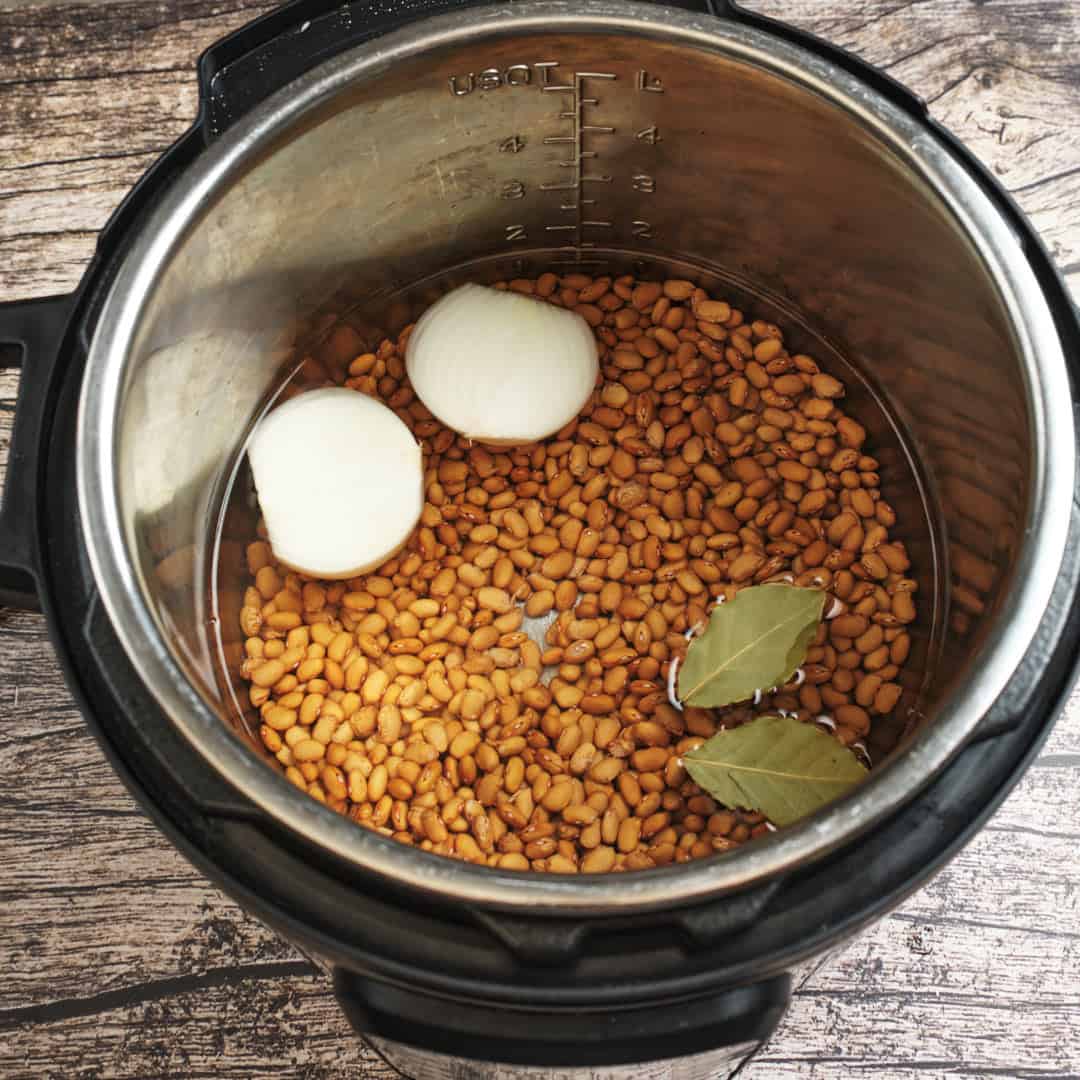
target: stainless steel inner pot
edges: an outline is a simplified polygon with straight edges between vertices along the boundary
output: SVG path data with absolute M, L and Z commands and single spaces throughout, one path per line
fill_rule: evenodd
M 170 189 L 119 270 L 96 327 L 81 398 L 78 475 L 82 527 L 99 591 L 125 649 L 167 716 L 214 768 L 277 821 L 353 863 L 415 887 L 493 906 L 566 913 L 640 910 L 694 901 L 803 864 L 850 840 L 910 797 L 966 743 L 1027 650 L 1061 563 L 1075 465 L 1070 390 L 1050 312 L 1016 238 L 988 197 L 931 131 L 851 76 L 799 48 L 734 23 L 636 3 L 546 2 L 482 9 L 431 19 L 347 52 L 292 83 L 221 136 Z M 356 336 L 380 331 L 393 297 L 422 298 L 410 283 L 541 271 L 555 264 L 664 274 L 670 266 L 723 286 L 755 311 L 799 321 L 817 349 L 833 346 L 861 372 L 860 396 L 892 453 L 886 494 L 904 509 L 922 587 L 918 639 L 925 682 L 913 688 L 907 735 L 864 786 L 808 821 L 712 861 L 585 880 L 485 870 L 404 847 L 357 827 L 293 789 L 238 733 L 233 704 L 217 675 L 214 582 L 221 511 L 251 426 L 310 346 L 342 315 Z

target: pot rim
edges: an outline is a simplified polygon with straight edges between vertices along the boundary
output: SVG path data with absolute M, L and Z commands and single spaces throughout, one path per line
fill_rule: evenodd
M 267 99 L 216 141 L 175 182 L 140 232 L 115 277 L 93 333 L 79 402 L 77 484 L 83 536 L 97 588 L 122 646 L 167 718 L 213 769 L 274 821 L 357 869 L 457 901 L 541 915 L 627 914 L 701 902 L 793 870 L 828 854 L 904 804 L 966 744 L 1021 662 L 1036 633 L 1062 563 L 1069 515 L 1053 511 L 1071 503 L 1075 457 L 1070 384 L 1053 316 L 1014 232 L 992 200 L 934 132 L 854 76 L 802 47 L 739 23 L 646 4 L 600 0 L 537 0 L 526 6 L 476 8 L 426 19 L 358 46 L 316 67 Z M 186 679 L 143 596 L 143 577 L 126 543 L 119 507 L 115 444 L 130 350 L 143 308 L 174 251 L 207 207 L 258 158 L 266 143 L 354 83 L 433 49 L 503 34 L 541 34 L 555 31 L 599 31 L 651 37 L 675 46 L 710 51 L 763 69 L 846 111 L 934 191 L 982 259 L 998 290 L 1022 356 L 1033 442 L 1031 498 L 1021 551 L 1003 609 L 1012 613 L 990 633 L 966 680 L 941 702 L 935 723 L 855 790 L 806 820 L 722 857 L 621 875 L 574 876 L 531 874 L 481 867 L 418 850 L 357 826 L 293 787 L 242 743 Z

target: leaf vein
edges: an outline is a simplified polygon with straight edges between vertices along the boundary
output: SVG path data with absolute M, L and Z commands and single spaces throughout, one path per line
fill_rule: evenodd
M 732 667 L 737 660 L 749 650 L 758 646 L 772 636 L 778 633 L 791 623 L 797 621 L 805 621 L 805 613 L 798 612 L 792 614 L 772 627 L 769 631 L 743 646 L 732 654 L 716 667 L 705 674 L 699 682 L 685 694 L 685 699 L 689 700 L 705 685 L 724 671 Z
M 699 764 L 723 769 L 729 772 L 741 772 L 757 774 L 762 776 L 784 780 L 805 781 L 831 783 L 849 783 L 851 782 L 826 775 L 820 775 L 809 773 L 795 773 L 772 769 L 766 769 L 729 762 L 703 758 L 696 755 L 694 760 Z

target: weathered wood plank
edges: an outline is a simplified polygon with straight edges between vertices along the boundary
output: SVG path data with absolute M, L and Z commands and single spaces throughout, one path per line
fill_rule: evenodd
M 999 59 L 1064 82 L 1076 82 L 1080 58 L 1067 47 L 1080 33 L 1080 18 L 1072 0 L 864 0 L 851 4 L 820 3 L 816 0 L 738 0 L 743 7 L 799 27 L 854 52 L 873 64 L 887 69 L 909 57 L 937 48 L 940 44 L 962 41 L 976 62 Z M 929 98 L 926 86 L 913 88 Z
M 919 916 L 919 896 L 817 971 L 799 993 L 777 1036 L 739 1076 L 841 1078 L 863 1071 L 897 1080 L 916 1075 L 975 1077 L 1076 1077 L 1080 1062 L 1074 1035 L 1080 999 L 1075 973 L 1080 942 L 1074 918 L 1072 935 L 1067 932 L 1068 916 L 1048 928 L 1047 909 L 1032 928 L 1003 929 L 962 919 L 957 923 L 941 920 L 932 912 Z M 979 873 L 965 883 L 964 900 L 979 887 L 1001 896 L 1001 882 L 1014 880 L 995 869 L 996 847 L 980 854 Z M 942 877 L 954 877 L 954 865 Z
M 1068 0 L 944 0 L 928 3 L 904 3 L 893 0 L 864 0 L 858 4 L 838 5 L 807 0 L 753 0 L 743 6 L 808 29 L 882 67 L 929 102 L 932 115 L 954 133 L 990 167 L 1033 220 L 1070 284 L 1075 298 L 1080 297 L 1080 7 Z
M 163 838 L 120 784 L 70 699 L 57 665 L 50 659 L 48 639 L 41 616 L 3 611 L 0 615 L 0 756 L 7 776 L 39 777 L 42 781 L 0 786 L 0 847 L 17 873 L 0 873 L 0 967 L 7 976 L 0 988 L 0 1012 L 34 1004 L 51 1003 L 102 991 L 134 987 L 177 975 L 190 976 L 212 969 L 296 959 L 297 953 L 214 889 Z
M 178 0 L 169 3 L 38 7 L 0 12 L 0 51 L 6 66 L 0 77 L 0 301 L 71 290 L 91 256 L 97 233 L 126 192 L 194 118 L 198 97 L 193 62 L 211 43 L 275 5 L 247 0 Z
M 0 1029 L 0 1069 L 6 1080 L 68 1080 L 103 1077 L 139 1080 L 248 1080 L 252 1077 L 302 1077 L 306 1080 L 338 1080 L 343 1077 L 362 1077 L 366 1080 L 396 1080 L 397 1075 L 352 1033 L 339 1010 L 325 992 L 323 976 L 296 972 L 297 965 L 265 965 L 257 969 L 226 969 L 188 985 L 182 981 L 144 988 L 139 996 L 116 995 L 82 999 L 65 1016 L 49 1014 L 41 1020 Z M 290 975 L 274 978 L 274 966 L 289 969 Z
M 1072 1038 L 1077 1006 L 1051 1008 L 1036 1001 L 979 1005 L 968 999 L 952 1000 L 936 995 L 926 999 L 907 997 L 901 992 L 878 995 L 857 991 L 845 995 L 801 996 L 796 1011 L 771 1043 L 738 1075 L 755 1080 L 787 1076 L 828 1080 L 864 1073 L 893 1080 L 911 1076 L 986 1078 L 990 1076 L 1075 1078 L 1077 1064 Z
M 323 981 L 301 956 L 206 883 L 152 828 L 109 769 L 66 694 L 39 617 L 0 611 L 0 847 L 6 854 L 0 889 L 0 1074 L 7 1076 L 228 1077 L 235 1076 L 382 1077 L 387 1075 L 351 1036 Z M 754 1080 L 791 1076 L 836 1080 L 862 1071 L 890 1080 L 930 1075 L 1080 1076 L 1080 1051 L 1073 1034 L 1080 1022 L 1077 789 L 1080 778 L 1080 698 L 1075 698 L 1039 761 L 982 834 L 933 883 L 835 957 L 808 973 L 779 1037 L 739 1073 Z M 0 7 L 0 301 L 72 288 L 111 209 L 162 149 L 186 127 L 197 105 L 191 64 L 205 46 L 271 5 L 251 0 L 171 0 L 164 2 Z M 928 100 L 933 113 L 977 151 L 1029 211 L 1080 298 L 1080 8 L 1067 0 L 755 0 L 747 6 L 812 30 L 884 66 Z M 15 375 L 0 372 L 0 477 L 11 423 Z

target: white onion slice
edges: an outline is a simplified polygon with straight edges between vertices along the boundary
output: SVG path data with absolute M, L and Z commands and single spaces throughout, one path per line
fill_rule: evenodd
M 423 475 L 421 450 L 408 428 L 389 408 L 369 396 L 344 388 L 326 388 L 301 394 L 268 413 L 255 429 L 247 449 L 261 509 L 275 557 L 293 569 L 319 578 L 344 579 L 373 569 L 400 549 L 417 523 L 423 504 Z
M 588 324 L 581 315 L 522 294 L 467 283 L 446 295 L 424 313 L 409 336 L 405 363 L 413 388 L 425 406 L 444 423 L 468 438 L 495 445 L 521 445 L 545 438 L 565 426 L 582 409 L 594 387 L 598 373 L 597 343 Z

